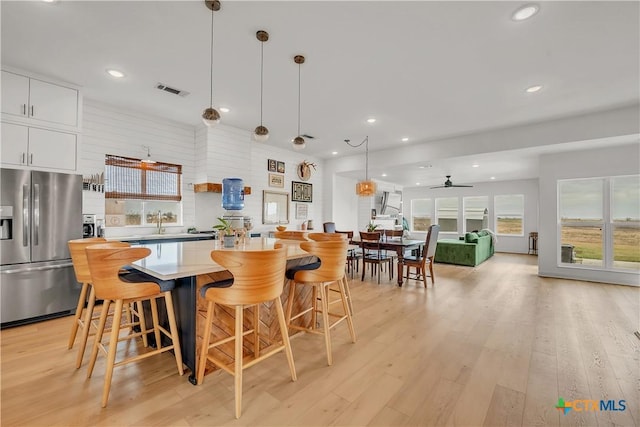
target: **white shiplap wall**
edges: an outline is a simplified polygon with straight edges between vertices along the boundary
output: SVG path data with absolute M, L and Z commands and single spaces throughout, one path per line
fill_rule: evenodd
M 252 217 L 253 231 L 264 233 L 275 230 L 275 225 L 262 225 L 262 190 L 291 193 L 291 182 L 299 180 L 296 174 L 296 165 L 305 160 L 318 165 L 308 182 L 314 185 L 313 192 L 313 202 L 309 204 L 309 219 L 313 219 L 315 230 L 322 230 L 322 211 L 323 196 L 320 186 L 322 182 L 323 164 L 320 159 L 304 155 L 304 151 L 300 152 L 275 148 L 268 143 L 258 143 L 252 140 L 250 131 L 246 131 L 221 124 L 213 128 L 208 129 L 203 126 L 196 130 L 196 183 L 221 183 L 223 178 L 242 178 L 245 186 L 251 187 L 253 193 L 245 197 L 245 208 L 241 211 L 225 211 L 221 206 L 221 193 L 196 193 L 195 198 L 195 226 L 202 230 L 209 230 L 216 222 L 216 217 L 233 214 Z M 268 187 L 268 177 L 267 162 L 268 158 L 285 162 L 285 188 Z M 290 220 L 289 229 L 299 229 L 304 220 L 295 218 L 295 203 L 290 203 Z
M 78 164 L 78 172 L 84 176 L 104 172 L 104 154 L 113 154 L 139 158 L 147 157 L 142 145 L 150 146 L 152 159 L 159 161 L 183 165 L 183 216 L 185 225 L 194 223 L 194 196 L 192 188 L 187 185 L 195 180 L 195 130 L 192 126 L 176 123 L 166 119 L 146 115 L 136 112 L 128 111 L 91 100 L 84 99 L 83 132 L 80 139 L 80 156 Z M 103 193 L 83 190 L 83 213 L 92 213 L 104 219 L 105 206 Z M 113 236 L 151 233 L 152 229 L 148 227 L 124 228 L 110 227 L 106 229 L 107 236 Z M 167 227 L 167 232 L 183 232 L 184 227 Z

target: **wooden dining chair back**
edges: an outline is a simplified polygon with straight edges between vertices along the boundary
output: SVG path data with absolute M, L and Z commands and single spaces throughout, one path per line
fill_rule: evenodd
M 353 271 L 359 271 L 359 261 L 363 256 L 361 248 L 354 249 L 348 250 L 347 260 L 347 264 L 349 273 L 351 278 L 353 278 Z M 347 240 L 351 243 L 354 235 L 354 231 L 340 231 L 336 230 L 336 233 L 342 234 L 347 236 Z
M 421 252 L 417 257 L 409 256 L 404 258 L 403 263 L 407 270 L 406 279 L 422 280 L 425 288 L 427 287 L 426 276 L 427 278 L 426 269 L 428 265 L 432 284 L 435 283 L 433 268 L 434 258 L 440 226 L 436 224 L 429 227 L 425 241 Z M 412 276 L 411 267 L 415 268 L 415 272 Z
M 280 244 L 275 244 L 273 250 L 253 251 L 233 251 L 215 250 L 211 252 L 211 258 L 233 275 L 232 283 L 211 283 L 201 288 L 201 296 L 207 301 L 207 312 L 197 369 L 197 384 L 203 384 L 207 362 L 210 362 L 234 377 L 235 399 L 235 417 L 240 418 L 242 407 L 242 388 L 243 370 L 283 350 L 286 355 L 292 380 L 296 381 L 297 377 L 282 305 L 280 297 L 283 289 L 286 265 L 286 248 Z M 275 305 L 282 338 L 282 344 L 271 343 L 265 353 L 261 355 L 259 330 L 260 320 L 260 304 L 269 302 Z M 235 325 L 233 335 L 211 342 L 215 303 L 235 307 Z M 233 367 L 229 366 L 228 361 L 219 359 L 211 349 L 234 341 L 233 353 L 234 358 Z M 253 335 L 254 347 L 252 360 L 245 361 L 243 339 L 247 335 Z M 248 307 L 253 307 L 253 330 L 244 330 L 244 310 Z
M 385 229 L 384 232 L 385 238 L 393 238 L 402 237 L 403 235 L 403 230 L 387 229 Z
M 336 231 L 336 227 L 334 222 L 327 222 L 323 223 L 323 231 L 326 233 L 335 233 Z
M 99 352 L 103 352 L 107 357 L 101 407 L 107 407 L 114 368 L 126 364 L 172 350 L 174 355 L 179 374 L 183 375 L 182 357 L 171 292 L 175 284 L 173 280 L 167 281 L 159 280 L 134 269 L 126 274 L 120 274 L 122 268 L 150 255 L 150 250 L 146 248 L 125 247 L 111 243 L 90 245 L 85 249 L 91 276 L 91 282 L 95 290 L 96 298 L 104 299 L 103 306 L 92 350 L 91 359 L 88 367 L 87 378 L 91 377 Z M 116 361 L 118 342 L 143 337 L 144 347 L 148 346 L 145 338 L 147 334 L 154 334 L 156 349 L 147 351 L 140 349 L 132 356 Z M 124 327 L 131 329 L 132 324 L 122 324 L 122 314 L 124 305 L 138 303 L 140 315 L 136 326 L 140 328 L 140 332 L 130 333 L 124 337 L 120 337 L 120 329 Z M 169 327 L 160 324 L 156 301 L 159 297 L 164 299 Z M 153 323 L 152 328 L 147 328 L 142 307 L 142 301 L 149 301 Z M 113 318 L 108 343 L 101 342 L 109 316 Z M 171 340 L 170 345 L 163 345 L 162 334 Z M 108 307 L 115 302 L 115 308 L 111 314 Z
M 380 278 L 383 265 L 387 264 L 389 272 L 389 280 L 393 278 L 392 257 L 387 255 L 385 250 L 381 246 L 381 240 L 382 232 L 360 232 L 360 238 L 363 257 L 363 268 L 361 280 L 364 280 L 366 269 L 366 265 L 370 263 L 373 274 L 377 274 L 378 283 L 380 283 Z
M 353 323 L 346 290 L 344 285 L 345 273 L 344 267 L 347 256 L 348 242 L 344 239 L 338 240 L 310 241 L 299 244 L 302 249 L 320 260 L 320 266 L 312 270 L 302 270 L 296 271 L 294 276 L 290 283 L 286 315 L 286 321 L 289 328 L 324 335 L 327 355 L 327 364 L 332 365 L 332 358 L 330 330 L 344 320 L 347 321 L 352 341 L 356 341 L 355 329 Z M 295 297 L 295 290 L 297 285 L 313 285 L 312 306 L 294 315 L 292 310 Z M 329 310 L 329 286 L 335 283 L 338 287 L 339 300 L 342 304 L 342 313 L 334 313 Z M 303 316 L 310 311 L 312 315 L 310 327 L 292 323 L 292 321 Z M 316 327 L 318 313 L 322 315 L 322 328 Z M 337 318 L 332 324 L 329 318 Z
M 89 246 L 99 244 L 106 244 L 107 240 L 100 237 L 89 238 L 70 240 L 68 244 L 76 279 L 82 285 L 71 329 L 68 345 L 68 349 L 72 349 L 79 329 L 81 333 L 81 341 L 76 360 L 76 368 L 80 368 L 83 359 L 87 341 L 92 327 L 96 328 L 99 315 L 94 315 L 94 309 L 96 300 L 95 295 L 95 290 L 91 283 L 91 275 L 85 250 Z M 117 242 L 109 242 L 115 247 L 128 247 L 129 243 Z
M 306 236 L 307 236 L 307 232 L 299 231 L 277 231 L 274 233 L 274 237 L 278 239 L 295 240 L 302 240 L 300 241 L 308 240 Z

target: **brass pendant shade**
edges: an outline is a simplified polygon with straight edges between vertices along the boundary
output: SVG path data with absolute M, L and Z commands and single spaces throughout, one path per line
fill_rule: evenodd
M 213 22 L 214 12 L 220 10 L 220 1 L 216 0 L 213 1 L 209 0 L 205 0 L 206 7 L 211 10 L 211 28 L 210 51 L 210 106 L 203 111 L 202 117 L 204 124 L 210 127 L 214 126 L 220 122 L 220 115 L 218 111 L 213 108 L 213 52 L 214 30 Z
M 261 42 L 261 50 L 260 73 L 260 125 L 255 128 L 253 136 L 257 142 L 266 142 L 269 136 L 269 132 L 268 128 L 263 125 L 263 72 L 264 56 L 263 52 L 264 44 L 269 38 L 269 33 L 263 30 L 259 30 L 256 34 L 256 38 Z

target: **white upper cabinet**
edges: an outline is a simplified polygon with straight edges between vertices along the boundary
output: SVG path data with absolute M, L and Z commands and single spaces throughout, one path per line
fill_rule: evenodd
M 64 86 L 2 70 L 2 84 L 1 99 L 3 118 L 31 124 L 38 124 L 42 126 L 59 127 L 69 129 L 78 127 L 79 95 L 78 90 Z
M 2 144 L 0 146 L 0 157 L 3 165 L 10 165 L 21 166 L 21 168 L 54 169 L 73 171 L 77 169 L 77 134 L 29 127 L 15 124 L 3 123 L 1 131 Z

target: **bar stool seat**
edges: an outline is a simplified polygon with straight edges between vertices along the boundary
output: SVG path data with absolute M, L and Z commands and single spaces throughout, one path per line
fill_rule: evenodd
M 281 301 L 286 265 L 286 250 L 282 244 L 275 244 L 273 250 L 255 251 L 235 251 L 215 250 L 211 252 L 211 258 L 217 263 L 225 268 L 233 275 L 233 279 L 207 284 L 201 289 L 201 294 L 207 302 L 207 311 L 206 320 L 197 368 L 197 381 L 199 385 L 203 383 L 207 360 L 234 377 L 235 399 L 235 417 L 240 418 L 242 407 L 242 388 L 243 370 L 283 350 L 286 355 L 292 380 L 297 379 L 292 352 Z M 261 355 L 259 328 L 260 320 L 260 304 L 270 302 L 275 305 L 283 343 L 270 345 Z M 211 334 L 215 304 L 233 307 L 235 311 L 235 325 L 233 335 L 211 343 Z M 234 360 L 232 365 L 216 357 L 210 350 L 230 342 L 234 342 Z M 251 360 L 244 361 L 243 342 L 246 335 L 253 335 L 253 354 Z M 244 309 L 253 307 L 253 329 L 244 330 L 243 321 Z
M 345 266 L 348 244 L 346 240 L 309 241 L 300 243 L 301 248 L 320 259 L 321 265 L 317 270 L 303 270 L 296 272 L 294 278 L 290 283 L 289 295 L 287 303 L 286 322 L 289 328 L 319 334 L 324 336 L 327 355 L 327 362 L 330 366 L 333 361 L 332 356 L 330 330 L 343 321 L 347 321 L 352 341 L 356 343 L 356 336 L 348 303 L 344 284 Z M 296 315 L 292 314 L 296 285 L 303 285 L 314 286 L 314 296 L 312 300 L 312 307 L 303 310 Z M 342 303 L 343 314 L 329 312 L 328 286 L 337 282 L 339 296 Z M 308 327 L 293 324 L 292 321 L 308 313 L 312 312 L 312 325 Z M 316 316 L 319 312 L 322 317 L 322 328 L 316 328 Z M 330 317 L 337 318 L 334 322 L 330 322 Z M 321 309 L 317 309 L 317 302 L 320 302 Z
M 122 277 L 119 274 L 121 268 L 130 264 L 134 261 L 147 257 L 151 252 L 148 248 L 116 247 L 109 243 L 89 246 L 85 249 L 96 297 L 104 300 L 103 307 L 92 351 L 87 377 L 91 377 L 99 351 L 105 353 L 107 357 L 104 384 L 101 405 L 106 408 L 110 391 L 113 368 L 172 350 L 174 355 L 179 374 L 183 375 L 182 357 L 171 292 L 174 286 L 174 281 L 162 281 L 140 272 L 133 271 Z M 121 338 L 119 334 L 122 314 L 123 305 L 142 302 L 149 301 L 154 326 L 148 330 L 144 318 L 140 318 L 140 332 L 131 334 Z M 154 333 L 157 349 L 143 352 L 116 362 L 117 345 L 119 341 L 128 340 L 139 336 L 146 337 L 147 333 Z M 168 331 L 159 321 L 157 303 L 157 299 L 164 299 L 168 321 Z M 108 343 L 104 344 L 102 340 L 109 314 L 109 307 L 114 301 L 113 322 Z M 162 346 L 162 334 L 171 339 L 171 345 Z

